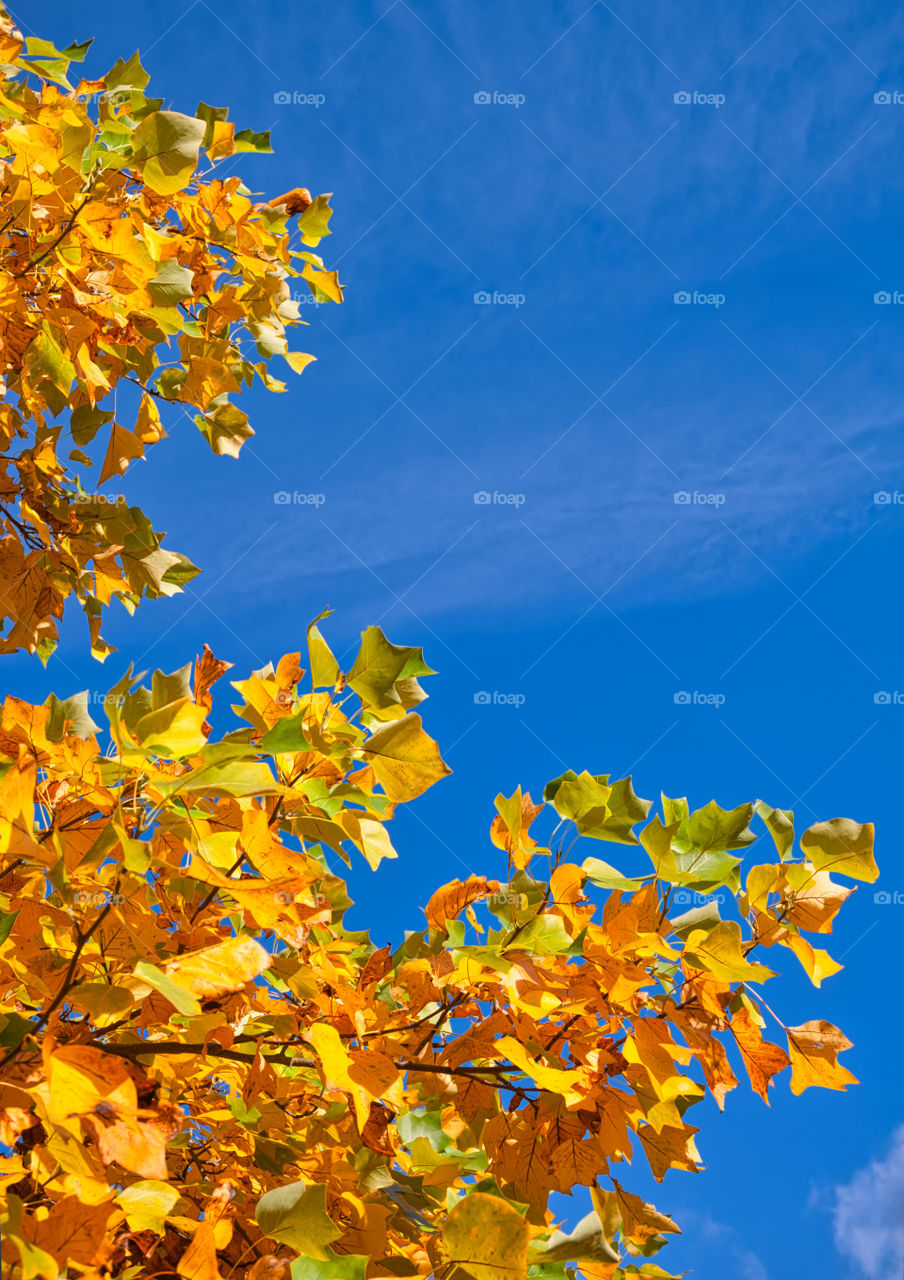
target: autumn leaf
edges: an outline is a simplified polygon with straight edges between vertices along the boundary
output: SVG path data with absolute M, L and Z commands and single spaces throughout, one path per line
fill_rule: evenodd
M 849 1084 L 859 1083 L 837 1060 L 838 1053 L 853 1046 L 837 1027 L 823 1020 L 814 1020 L 795 1027 L 787 1027 L 789 1051 L 792 1068 L 791 1089 L 793 1093 L 799 1094 L 809 1087 L 820 1087 L 843 1091 Z
M 444 1241 L 450 1260 L 462 1268 L 475 1280 L 525 1280 L 527 1272 L 527 1250 L 529 1231 L 526 1222 L 516 1210 L 497 1198 L 480 1192 L 472 1192 L 462 1199 L 450 1213 L 443 1232 Z

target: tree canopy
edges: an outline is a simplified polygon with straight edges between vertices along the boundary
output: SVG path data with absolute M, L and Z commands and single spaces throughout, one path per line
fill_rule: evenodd
M 58 50 L 44 39 L 24 39 L 0 10 L 0 149 L 3 213 L 0 219 L 0 372 L 6 393 L 0 413 L 0 653 L 24 649 L 46 659 L 56 646 L 65 600 L 74 595 L 88 617 L 93 652 L 101 659 L 111 651 L 100 635 L 102 610 L 115 596 L 131 611 L 143 598 L 177 593 L 198 571 L 185 557 L 162 546 L 162 536 L 139 508 L 102 488 L 166 435 L 165 424 L 194 420 L 215 454 L 235 457 L 253 430 L 237 400 L 254 383 L 280 393 L 286 386 L 272 370 L 275 356 L 298 374 L 314 357 L 288 348 L 287 330 L 303 322 L 289 285 L 296 276 L 320 301 L 342 301 L 341 285 L 313 250 L 329 231 L 330 197 L 298 188 L 268 202 L 257 202 L 232 169 L 232 156 L 270 150 L 268 135 L 235 129 L 225 110 L 201 103 L 193 117 L 171 110 L 145 93 L 149 79 L 136 54 L 98 79 L 69 84 L 72 64 L 83 59 L 90 42 Z
M 14 1148 L 4 1165 L 7 1247 L 17 1250 L 23 1278 L 177 1273 L 187 1279 L 240 1275 L 332 1280 L 421 1275 L 562 1279 L 566 1262 L 592 1280 L 666 1273 L 646 1261 L 678 1226 L 630 1189 L 630 1161 L 645 1160 L 655 1176 L 701 1167 L 691 1109 L 708 1094 L 721 1106 L 742 1075 L 766 1102 L 773 1078 L 790 1066 L 792 1092 L 855 1082 L 837 1056 L 850 1045 L 839 1029 L 819 1019 L 785 1027 L 761 997 L 772 948 L 790 949 L 816 985 L 840 967 L 806 935 L 826 935 L 854 880 L 873 881 L 872 829 L 841 818 L 809 827 L 796 845 L 792 814 L 752 800 L 730 810 L 663 797 L 660 815 L 623 780 L 569 772 L 547 785 L 544 804 L 519 793 L 498 797 L 489 838 L 507 857 L 506 879 L 477 875 L 439 887 L 400 946 L 379 946 L 342 922 L 351 900 L 334 862 L 360 855 L 374 868 L 395 854 L 388 831 L 393 814 L 449 772 L 416 712 L 429 671 L 419 649 L 394 645 L 371 627 L 349 672 L 343 674 L 316 623 L 306 649 L 234 684 L 242 728 L 208 740 L 211 687 L 227 667 L 207 650 L 195 665 L 135 687 L 128 676 L 108 696 L 109 748 L 92 734 L 84 703 L 6 701 L 0 726 L 0 1012 L 0 1137 Z M 587 1186 L 595 1208 L 571 1236 L 556 1229 L 548 1197 Z M 627 876 L 588 852 L 590 840 L 631 846 L 647 867 Z M 758 822 L 774 846 L 773 860 L 741 867 Z M 532 835 L 548 812 L 558 823 L 545 843 Z M 674 909 L 692 894 L 702 905 Z

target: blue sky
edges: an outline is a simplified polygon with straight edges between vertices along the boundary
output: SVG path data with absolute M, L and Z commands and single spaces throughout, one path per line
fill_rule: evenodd
M 359 928 L 379 914 L 388 934 L 419 925 L 421 904 L 442 879 L 498 866 L 486 836 L 495 794 L 521 783 L 535 794 L 564 767 L 635 776 L 636 791 L 734 805 L 757 796 L 799 812 L 804 824 L 842 814 L 876 822 L 882 879 L 847 903 L 830 950 L 846 967 L 818 993 L 791 970 L 777 999 L 787 1022 L 823 1017 L 841 1025 L 856 1045 L 846 1062 L 864 1084 L 846 1095 L 778 1090 L 770 1112 L 738 1092 L 703 1121 L 701 1177 L 677 1174 L 650 1194 L 686 1228 L 662 1259 L 703 1279 L 898 1279 L 904 1247 L 890 1220 L 904 1203 L 904 1144 L 889 996 L 904 906 L 874 901 L 874 890 L 903 891 L 897 790 L 904 708 L 899 566 L 904 552 L 904 452 L 901 445 L 904 292 L 904 23 L 897 6 L 773 0 L 752 6 L 539 0 L 385 0 L 314 7 L 136 0 L 110 10 L 101 30 L 97 5 L 44 0 L 39 32 L 62 43 L 96 34 L 88 75 L 139 47 L 155 92 L 177 109 L 227 104 L 241 125 L 272 130 L 275 156 L 241 158 L 246 184 L 271 195 L 296 185 L 335 193 L 334 235 L 321 249 L 349 288 L 344 308 L 307 306 L 301 345 L 319 357 L 284 397 L 254 396 L 255 437 L 237 462 L 214 459 L 191 424 L 174 417 L 169 439 L 129 472 L 123 487 L 205 572 L 182 598 L 111 616 L 104 634 L 121 650 L 101 669 L 86 658 L 84 629 L 73 621 L 46 673 L 24 659 L 7 660 L 7 687 L 27 697 L 109 687 L 127 661 L 173 670 L 209 644 L 241 673 L 302 644 L 304 624 L 329 604 L 333 645 L 347 652 L 363 626 L 378 620 L 394 641 L 421 644 L 437 669 L 424 719 L 456 772 L 398 821 L 399 862 L 352 878 Z M 279 492 L 323 495 L 319 504 L 273 501 Z

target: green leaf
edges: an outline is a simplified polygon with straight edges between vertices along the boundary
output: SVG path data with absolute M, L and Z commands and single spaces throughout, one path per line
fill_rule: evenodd
M 313 749 L 305 734 L 304 714 L 281 718 L 272 729 L 261 738 L 259 746 L 262 751 L 272 754 L 308 751 Z
M 531 1250 L 531 1262 L 559 1261 L 609 1263 L 618 1262 L 621 1256 L 606 1239 L 599 1214 L 592 1212 L 579 1221 L 571 1233 L 555 1230 L 544 1247 Z
M 582 868 L 591 882 L 599 887 L 609 890 L 617 890 L 623 892 L 636 892 L 648 877 L 627 877 L 604 861 L 590 857 L 583 862 Z
M 308 626 L 307 636 L 312 684 L 315 689 L 335 686 L 339 678 L 340 671 L 338 663 L 315 623 L 327 615 L 328 611 Z
M 83 62 L 87 52 L 93 42 L 93 37 L 83 42 L 71 44 L 61 51 L 62 55 L 72 61 L 79 62 Z
M 193 994 L 149 962 L 138 961 L 134 969 L 134 976 L 159 992 L 183 1015 L 192 1016 L 201 1013 L 200 1003 Z
M 180 266 L 176 258 L 170 258 L 163 264 L 155 277 L 149 281 L 146 287 L 155 305 L 164 307 L 173 306 L 184 299 L 192 297 L 193 272 L 188 267 Z
M 544 792 L 544 798 L 552 804 L 561 817 L 574 821 L 580 834 L 594 838 L 629 844 L 637 844 L 631 828 L 646 817 L 651 803 L 640 799 L 634 794 L 630 778 L 609 784 L 609 775 L 591 775 L 585 771 L 579 775 L 570 770 L 549 782 Z
M 139 720 L 135 728 L 135 736 L 147 750 L 172 759 L 195 755 L 207 744 L 202 728 L 205 711 L 186 696 L 156 709 L 145 715 Z
M 800 845 L 802 852 L 817 869 L 823 869 L 871 883 L 878 878 L 879 871 L 873 856 L 874 828 L 872 824 L 860 824 L 847 818 L 838 818 L 829 821 L 814 824 L 801 836 Z
M 127 62 L 121 59 L 117 61 L 104 78 L 105 89 L 109 92 L 126 89 L 139 90 L 144 90 L 149 83 L 150 77 L 141 64 L 139 51 L 136 51 Z
M 398 714 L 424 701 L 425 695 L 416 678 L 436 673 L 425 664 L 421 647 L 399 646 L 390 643 L 380 628 L 374 625 L 362 632 L 362 643 L 346 681 L 358 695 L 366 709 L 379 716 L 380 712 L 391 711 Z
M 718 902 L 712 900 L 670 919 L 671 928 L 678 936 L 684 938 L 695 929 L 712 929 L 721 922 Z
M 226 796 L 238 798 L 254 795 L 267 795 L 282 794 L 286 789 L 275 780 L 268 766 L 262 762 L 244 760 L 205 765 L 178 779 L 175 784 L 181 792 L 200 792 L 212 796 Z
M 201 146 L 206 149 L 213 140 L 214 126 L 215 122 L 222 122 L 228 120 L 228 108 L 217 108 L 201 102 L 196 109 L 195 116 L 205 122 L 206 126 L 205 134 Z
M 29 376 L 35 383 L 45 377 L 64 397 L 67 396 L 75 378 L 75 368 L 71 361 L 65 356 L 50 326 L 45 322 L 28 347 L 26 356 Z
M 263 1196 L 258 1202 L 255 1213 L 257 1224 L 264 1235 L 309 1257 L 323 1261 L 329 1260 L 328 1246 L 343 1234 L 326 1213 L 326 1186 L 298 1181 L 274 1189 Z
M 99 731 L 99 726 L 92 720 L 88 711 L 88 691 L 83 691 L 61 701 L 52 692 L 44 702 L 49 709 L 45 730 L 48 740 L 57 743 L 61 741 L 66 730 L 70 734 L 86 738 Z
M 249 129 L 245 129 L 235 133 L 236 152 L 272 153 L 272 148 L 270 144 L 270 131 L 256 133 Z
M 180 1199 L 180 1194 L 175 1188 L 166 1183 L 155 1180 L 143 1180 L 133 1184 L 120 1192 L 114 1201 L 123 1209 L 130 1231 L 137 1232 L 149 1230 L 160 1236 L 164 1233 L 165 1221 Z
M 725 982 L 763 982 L 774 976 L 774 972 L 766 967 L 748 961 L 744 955 L 742 935 L 740 925 L 734 921 L 721 921 L 716 927 L 707 931 L 702 928 L 692 930 L 687 939 L 684 957 L 685 968 L 689 965 L 703 969 Z
M 572 946 L 574 939 L 567 933 L 560 915 L 543 914 L 537 916 L 522 928 L 512 939 L 510 944 L 513 950 L 523 950 L 535 955 L 546 955 L 559 954 L 568 950 Z
M 133 136 L 136 147 L 133 162 L 141 168 L 143 179 L 152 190 L 162 195 L 171 195 L 183 189 L 189 182 L 197 165 L 200 146 L 203 140 L 206 128 L 204 121 L 172 111 L 157 111 L 145 118 L 136 128 Z
M 369 1256 L 351 1254 L 338 1256 L 328 1249 L 328 1261 L 319 1261 L 309 1257 L 298 1257 L 291 1264 L 291 1272 L 292 1280 L 364 1280 L 367 1267 L 371 1260 Z
M 764 822 L 772 837 L 781 860 L 784 860 L 793 847 L 794 841 L 793 811 L 773 808 L 759 800 L 756 805 L 756 812 Z
M 35 1024 L 14 1012 L 0 1015 L 0 1047 L 8 1050 L 18 1048 L 27 1034 L 35 1029 Z
M 304 243 L 312 247 L 316 247 L 322 238 L 331 234 L 328 224 L 333 212 L 329 203 L 330 193 L 316 196 L 310 206 L 298 217 L 298 225 Z
M 13 912 L 0 912 L 0 945 L 7 940 L 17 917 L 20 912 L 17 911 Z
M 748 826 L 754 812 L 754 803 L 749 803 L 729 811 L 723 809 L 714 801 L 710 801 L 706 806 L 690 815 L 679 831 L 679 840 L 675 842 L 676 846 L 692 847 L 702 853 L 719 852 L 747 847 L 756 840 L 756 835 Z

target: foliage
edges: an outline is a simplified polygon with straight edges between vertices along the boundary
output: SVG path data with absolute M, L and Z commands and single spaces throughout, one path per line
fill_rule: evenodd
M 0 652 L 36 651 L 45 661 L 55 646 L 66 597 L 74 594 L 88 617 L 93 653 L 101 659 L 111 651 L 100 635 L 102 609 L 116 596 L 132 611 L 143 598 L 174 594 L 198 572 L 186 557 L 161 547 L 161 535 L 139 508 L 99 490 L 164 437 L 173 406 L 197 425 L 215 454 L 236 456 L 253 429 L 234 399 L 258 381 L 273 392 L 286 389 L 269 367 L 275 355 L 299 373 L 314 357 L 289 350 L 285 329 L 302 322 L 288 282 L 299 276 L 318 300 L 342 301 L 341 286 L 312 250 L 329 231 L 330 200 L 299 187 L 266 204 L 255 203 L 237 175 L 210 176 L 240 152 L 270 151 L 268 135 L 236 130 L 224 110 L 201 103 L 191 117 L 145 95 L 148 79 L 137 54 L 100 78 L 69 85 L 70 64 L 83 60 L 88 43 L 57 51 L 47 40 L 24 39 L 0 9 L 0 148 L 3 212 L 0 222 L 0 386 L 7 392 L 0 413 Z M 294 241 L 287 224 L 296 214 L 299 239 Z
M 730 810 L 663 797 L 661 816 L 623 780 L 568 772 L 548 785 L 543 805 L 520 793 L 498 798 L 490 836 L 509 866 L 504 880 L 478 875 L 440 887 L 427 904 L 425 922 L 393 950 L 342 924 L 351 899 L 332 862 L 362 855 L 372 867 L 394 854 L 387 827 L 397 809 L 448 772 L 416 712 L 429 671 L 419 649 L 393 645 L 374 627 L 345 675 L 315 623 L 308 631 L 307 675 L 297 652 L 235 684 L 242 727 L 215 741 L 208 723 L 212 684 L 226 669 L 207 649 L 196 665 L 137 686 L 126 677 L 106 700 L 111 746 L 102 753 L 83 698 L 35 706 L 7 697 L 0 723 L 0 1138 L 11 1149 L 2 1163 L 3 1234 L 10 1277 L 49 1280 L 61 1275 L 332 1280 L 435 1275 L 450 1280 L 566 1280 L 576 1266 L 588 1280 L 667 1275 L 650 1259 L 678 1225 L 625 1186 L 631 1160 L 645 1159 L 655 1177 L 700 1167 L 690 1109 L 709 1094 L 721 1108 L 742 1073 L 765 1102 L 774 1077 L 790 1065 L 792 1092 L 853 1083 L 837 1056 L 850 1042 L 823 1020 L 780 1028 L 785 1047 L 766 1037 L 765 954 L 791 950 L 816 985 L 840 967 L 804 936 L 825 934 L 851 891 L 832 876 L 873 881 L 872 828 L 841 819 L 810 827 L 796 849 L 792 814 L 753 801 Z M 557 1229 L 548 1197 L 589 1187 L 594 1210 L 569 1234 Z M 587 853 L 589 839 L 629 846 L 632 876 Z M 741 872 L 757 821 L 776 853 Z M 553 813 L 559 824 L 544 844 L 534 834 Z

